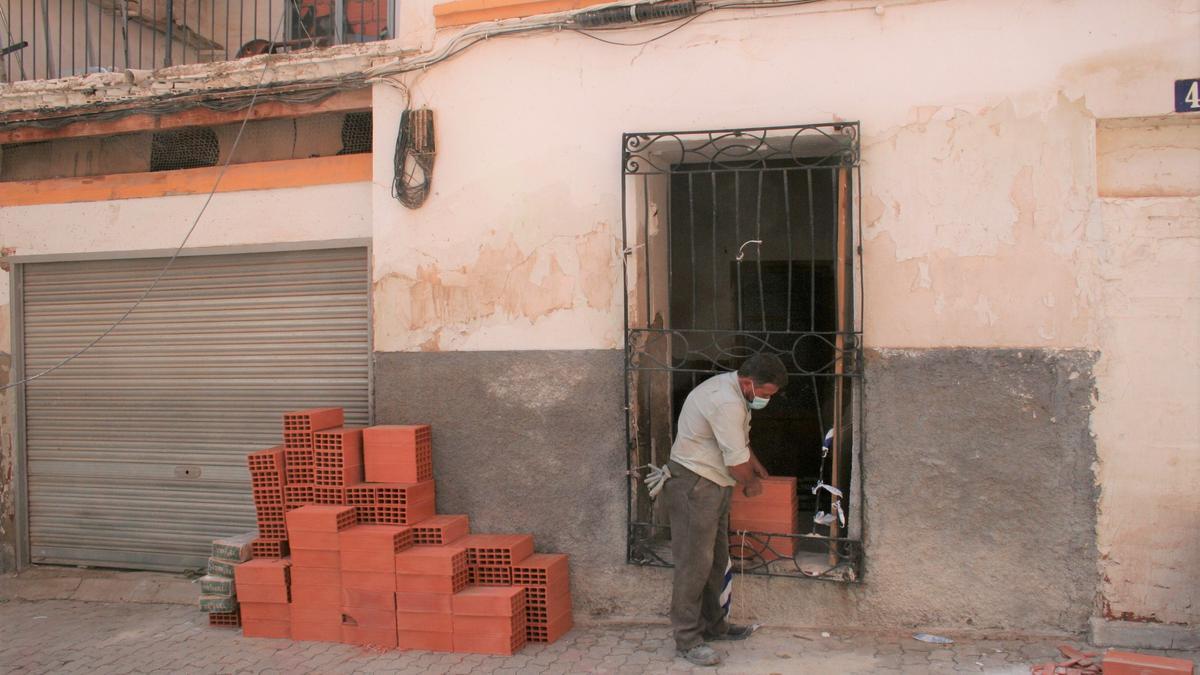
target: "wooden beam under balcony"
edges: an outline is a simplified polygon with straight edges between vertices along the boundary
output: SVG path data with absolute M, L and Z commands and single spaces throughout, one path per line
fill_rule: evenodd
M 198 106 L 178 112 L 165 114 L 134 113 L 116 119 L 89 121 L 85 119 L 53 128 L 34 126 L 15 126 L 21 122 L 5 124 L 0 117 L 0 144 L 39 142 L 63 138 L 90 137 L 126 133 L 132 133 L 224 124 L 240 122 L 246 115 L 245 110 L 222 111 Z M 364 88 L 335 93 L 324 99 L 313 103 L 293 103 L 259 99 L 250 113 L 250 121 L 280 118 L 291 118 L 331 112 L 344 112 L 371 109 L 371 88 Z

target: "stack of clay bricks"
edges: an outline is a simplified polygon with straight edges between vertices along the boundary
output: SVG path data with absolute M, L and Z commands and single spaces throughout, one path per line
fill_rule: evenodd
M 235 581 L 237 586 L 243 633 L 246 637 L 291 638 L 290 571 L 290 562 L 281 559 L 259 558 L 235 566 Z
M 210 625 L 235 627 L 241 625 L 241 617 L 238 597 L 236 591 L 234 572 L 237 565 L 251 558 L 251 543 L 258 533 L 252 532 L 245 534 L 213 541 L 206 575 L 199 580 L 201 591 L 199 605 L 202 610 L 208 612 Z
M 251 587 L 249 598 L 242 597 L 241 619 L 247 637 L 282 637 L 285 633 L 293 639 L 340 642 L 377 647 L 512 655 L 528 641 L 554 642 L 573 627 L 567 555 L 535 554 L 532 535 L 471 534 L 467 515 L 436 515 L 431 430 L 428 425 L 345 427 L 343 410 L 330 408 L 287 413 L 284 417 L 284 445 L 250 454 L 248 460 L 261 535 L 252 544 L 253 560 L 238 567 L 237 584 Z
M 750 536 L 743 538 L 739 533 L 744 532 L 791 535 L 797 533 L 799 528 L 799 509 L 796 477 L 768 477 L 761 480 L 763 492 L 752 498 L 745 497 L 740 485 L 734 488 L 730 513 L 730 549 L 734 559 L 759 559 L 769 562 L 776 559 L 793 557 L 795 551 L 795 541 L 789 537 L 771 537 L 769 542 Z

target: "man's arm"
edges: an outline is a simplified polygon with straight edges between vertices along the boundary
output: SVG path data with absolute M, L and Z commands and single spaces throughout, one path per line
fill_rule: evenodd
M 729 467 L 730 471 L 742 487 L 744 495 L 748 497 L 754 497 L 762 493 L 762 484 L 753 467 L 753 461 L 748 461 L 741 464 Z
M 751 449 L 750 452 L 750 461 L 755 475 L 760 479 L 769 477 L 769 474 Z

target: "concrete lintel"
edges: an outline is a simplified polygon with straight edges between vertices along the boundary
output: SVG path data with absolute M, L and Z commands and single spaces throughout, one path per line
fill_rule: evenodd
M 1096 646 L 1141 649 L 1182 650 L 1200 650 L 1200 627 L 1111 620 L 1093 616 L 1090 627 L 1090 642 Z

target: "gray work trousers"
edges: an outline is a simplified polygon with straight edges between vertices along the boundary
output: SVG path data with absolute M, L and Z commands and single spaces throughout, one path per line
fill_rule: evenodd
M 671 545 L 674 565 L 672 598 L 670 616 L 677 648 L 685 651 L 703 642 L 706 636 L 724 634 L 728 629 L 724 610 L 720 602 L 729 555 L 728 526 L 732 488 L 720 486 L 671 461 L 669 465 L 672 476 L 664 485 L 671 528 Z

